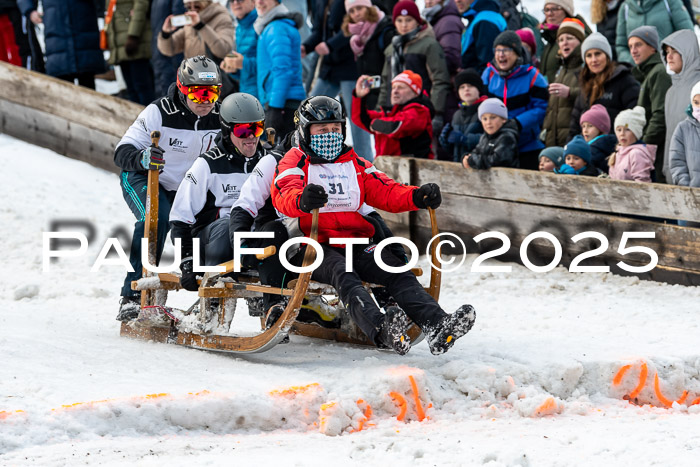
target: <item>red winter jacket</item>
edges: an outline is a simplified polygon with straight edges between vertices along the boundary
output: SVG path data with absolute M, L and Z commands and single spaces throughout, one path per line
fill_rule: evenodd
M 310 235 L 312 215 L 303 211 L 299 208 L 301 196 L 305 186 L 310 183 L 322 185 L 329 197 L 328 203 L 320 209 L 319 224 L 319 242 L 327 242 L 329 238 L 371 238 L 374 234 L 374 227 L 358 212 L 364 203 L 375 208 L 394 213 L 414 210 L 418 209 L 411 198 L 416 187 L 401 184 L 393 180 L 377 169 L 369 162 L 361 158 L 350 148 L 333 163 L 317 163 L 317 157 L 311 162 L 310 157 L 298 147 L 293 147 L 279 163 L 272 186 L 272 201 L 275 208 L 284 215 L 290 218 L 298 218 L 294 224 L 286 223 L 294 237 L 294 230 L 300 229 L 304 235 Z
M 423 95 L 413 99 L 402 105 L 394 105 L 389 113 L 383 109 L 379 111 L 369 110 L 366 106 L 366 98 L 358 98 L 353 90 L 352 115 L 352 121 L 361 128 L 374 134 L 375 140 L 375 148 L 377 156 L 382 155 L 412 155 L 419 158 L 435 159 L 431 147 L 433 134 L 432 125 L 432 109 L 423 103 Z M 381 133 L 370 129 L 373 120 L 381 120 L 387 122 L 397 122 L 396 126 L 390 134 Z

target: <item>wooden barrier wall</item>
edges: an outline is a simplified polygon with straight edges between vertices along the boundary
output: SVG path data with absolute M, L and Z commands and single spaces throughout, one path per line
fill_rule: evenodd
M 628 274 L 615 265 L 619 260 L 636 267 L 649 263 L 649 256 L 641 253 L 620 254 L 619 250 L 623 232 L 654 232 L 656 238 L 629 240 L 626 246 L 647 246 L 658 254 L 658 266 L 648 273 L 638 274 L 644 278 L 686 284 L 700 285 L 700 229 L 680 227 L 671 223 L 677 220 L 700 220 L 700 189 L 667 185 L 619 181 L 590 177 L 561 175 L 503 168 L 497 168 L 486 171 L 468 170 L 455 163 L 396 157 L 379 157 L 375 163 L 379 169 L 398 181 L 418 186 L 432 182 L 440 184 L 444 202 L 437 213 L 441 231 L 454 233 L 464 240 L 469 253 L 486 252 L 500 247 L 502 243 L 497 240 L 474 242 L 472 237 L 487 231 L 503 232 L 511 242 L 511 249 L 501 259 L 520 260 L 520 244 L 530 234 L 541 231 L 552 233 L 563 247 L 562 265 L 568 266 L 576 256 L 599 247 L 600 241 L 589 238 L 574 242 L 570 239 L 577 234 L 591 231 L 600 232 L 609 240 L 609 246 L 603 253 L 580 263 L 584 265 L 609 265 L 613 272 Z M 409 235 L 422 247 L 430 237 L 428 213 L 420 212 L 405 214 L 382 213 L 396 234 Z M 528 258 L 537 265 L 549 264 L 555 251 L 550 241 L 539 238 L 528 249 Z
M 0 82 L 4 90 L 0 95 L 0 132 L 55 151 L 60 154 L 83 161 L 112 172 L 119 172 L 113 161 L 114 148 L 125 132 L 143 108 L 143 106 L 104 94 L 19 67 L 0 62 Z

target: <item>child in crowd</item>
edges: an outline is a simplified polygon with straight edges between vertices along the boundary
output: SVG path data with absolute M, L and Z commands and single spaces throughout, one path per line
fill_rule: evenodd
M 469 153 L 476 147 L 483 132 L 483 128 L 478 115 L 479 104 L 487 99 L 480 75 L 472 69 L 459 72 L 454 80 L 460 100 L 459 109 L 453 116 L 451 124 L 446 124 L 441 133 L 439 139 L 440 145 L 446 149 L 452 149 L 454 162 L 460 162 L 462 155 Z
M 611 124 L 609 115 L 605 108 L 599 104 L 594 104 L 590 109 L 582 114 L 580 118 L 580 123 L 583 137 L 590 147 L 591 153 L 591 161 L 594 166 L 603 172 L 607 173 L 608 169 L 607 158 L 616 150 L 617 140 L 614 135 L 609 134 Z
M 612 154 L 608 160 L 610 178 L 620 180 L 632 180 L 642 182 L 651 182 L 657 146 L 643 143 L 640 139 L 646 124 L 645 109 L 639 105 L 633 109 L 621 111 L 615 119 L 615 131 L 618 142 L 618 150 Z
M 564 162 L 564 148 L 555 146 L 543 149 L 539 157 L 539 171 L 546 172 L 553 172 L 557 169 L 560 169 Z
M 508 120 L 508 110 L 502 101 L 497 98 L 490 98 L 483 101 L 478 107 L 478 115 L 484 129 L 484 133 L 481 137 L 478 144 L 470 154 L 466 154 L 462 160 L 464 168 L 487 169 L 498 166 L 507 167 L 519 167 L 518 151 L 519 129 L 517 123 L 513 120 Z
M 592 176 L 598 176 L 601 172 L 591 163 L 591 153 L 589 145 L 581 135 L 576 135 L 564 148 L 565 163 L 560 168 L 555 170 L 555 173 L 566 174 Z
M 523 47 L 526 53 L 526 57 L 524 57 L 524 62 L 532 64 L 534 66 L 539 68 L 540 62 L 537 56 L 537 40 L 533 30 L 527 27 L 515 31 L 520 38 L 522 42 Z
M 669 165 L 672 183 L 676 185 L 694 187 L 700 187 L 700 153 L 698 149 L 700 145 L 700 81 L 693 86 L 691 93 L 691 103 L 686 112 L 687 116 L 676 128 L 672 137 L 669 152 Z M 695 227 L 700 227 L 700 222 L 678 221 L 679 225 Z

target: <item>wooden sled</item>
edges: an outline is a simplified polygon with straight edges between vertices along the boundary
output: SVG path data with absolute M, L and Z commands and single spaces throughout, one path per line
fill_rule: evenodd
M 332 287 L 316 283 L 310 288 L 311 272 L 301 274 L 284 289 L 263 285 L 254 277 L 241 274 L 236 281 L 223 277 L 234 270 L 233 260 L 221 265 L 226 269 L 221 273 L 205 273 L 200 283 L 199 294 L 199 313 L 193 313 L 189 310 L 176 310 L 165 306 L 168 290 L 180 290 L 179 276 L 175 274 L 150 275 L 145 269 L 143 278 L 132 283 L 132 289 L 142 291 L 141 310 L 138 318 L 129 322 L 122 322 L 120 335 L 128 337 L 164 343 L 171 343 L 206 350 L 238 354 L 255 353 L 267 351 L 285 339 L 290 332 L 298 335 L 374 347 L 374 343 L 352 322 L 342 308 L 339 312 L 341 324 L 339 328 L 327 328 L 319 325 L 295 322 L 305 298 L 336 293 Z M 264 318 L 260 321 L 263 329 L 259 334 L 249 336 L 232 335 L 229 330 L 238 298 L 261 297 L 263 293 L 272 293 L 291 297 L 282 315 L 269 329 L 264 329 Z M 147 206 L 147 222 L 144 236 L 148 238 L 150 263 L 155 265 L 155 247 L 157 223 L 157 196 L 149 196 Z M 430 285 L 427 290 L 436 301 L 439 296 L 441 275 L 438 269 L 432 267 Z M 413 344 L 422 340 L 421 330 L 415 324 L 407 330 Z M 313 210 L 311 238 L 317 241 L 319 212 Z M 309 266 L 315 258 L 315 249 L 306 248 L 302 266 Z M 434 236 L 438 233 L 435 213 L 431 208 L 430 217 Z M 257 255 L 260 260 L 277 253 L 273 247 L 268 247 L 264 253 Z M 431 250 L 431 262 L 437 266 L 437 248 L 435 244 Z M 155 173 L 155 185 L 149 184 L 149 193 L 152 186 L 157 189 L 157 171 L 150 171 Z

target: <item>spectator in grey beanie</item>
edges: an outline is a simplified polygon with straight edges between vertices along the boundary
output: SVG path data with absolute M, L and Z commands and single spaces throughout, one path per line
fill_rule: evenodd
M 539 157 L 539 171 L 546 172 L 553 172 L 564 164 L 564 150 L 562 147 L 554 146 L 543 149 Z
M 672 84 L 671 78 L 666 71 L 659 52 L 659 44 L 658 33 L 655 26 L 642 26 L 629 33 L 628 44 L 631 56 L 636 66 L 632 69 L 632 74 L 642 84 L 637 104 L 645 109 L 645 115 L 646 123 L 643 134 L 636 135 L 646 143 L 662 148 L 666 139 L 665 108 L 665 97 Z M 659 151 L 654 163 L 658 182 L 666 182 L 663 173 L 663 151 Z
M 612 50 L 605 36 L 596 32 L 585 39 L 581 46 L 584 63 L 580 77 L 580 92 L 572 111 L 569 139 L 581 133 L 580 116 L 594 104 L 600 104 L 605 108 L 612 122 L 620 111 L 632 108 L 637 104 L 640 90 L 640 84 L 632 75 L 631 71 L 626 64 L 618 64 L 612 60 Z
M 478 114 L 484 129 L 484 133 L 471 153 L 463 156 L 462 164 L 465 168 L 480 169 L 488 169 L 495 166 L 510 167 L 519 167 L 518 150 L 519 129 L 515 120 L 508 120 L 508 110 L 503 102 L 496 98 L 490 98 L 485 100 L 479 105 Z

